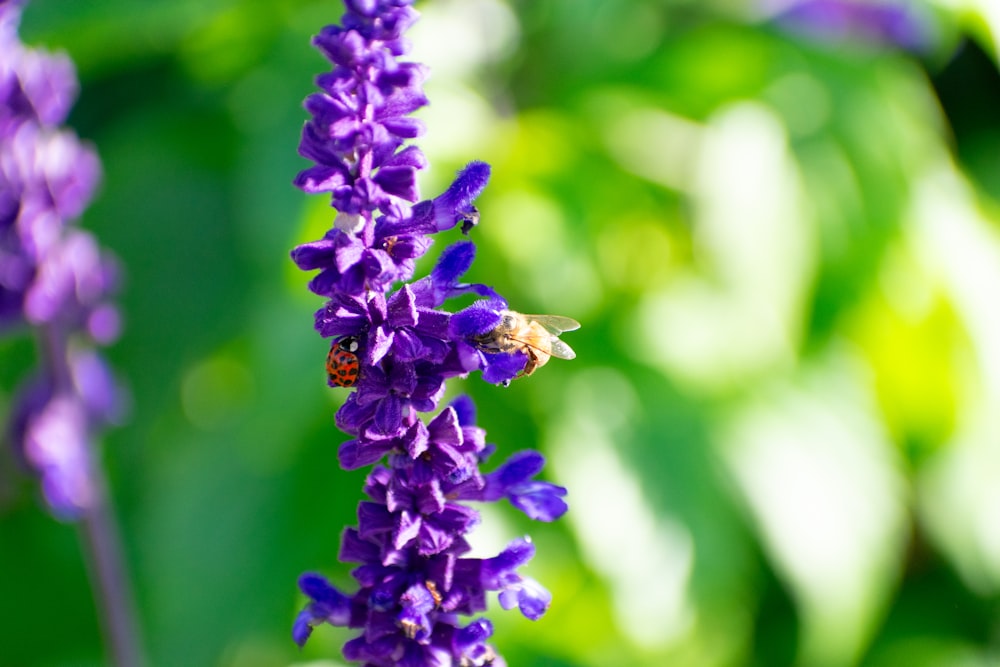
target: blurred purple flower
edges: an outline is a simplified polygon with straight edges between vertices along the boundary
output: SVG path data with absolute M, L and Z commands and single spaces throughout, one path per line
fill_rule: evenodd
M 21 458 L 41 479 L 45 499 L 56 515 L 68 519 L 81 517 L 95 504 L 90 443 L 96 431 L 117 417 L 119 402 L 109 370 L 91 346 L 108 344 L 118 336 L 119 316 L 110 298 L 117 284 L 117 266 L 90 234 L 70 224 L 87 206 L 100 178 L 100 166 L 96 154 L 69 131 L 59 128 L 69 111 L 78 90 L 73 66 L 67 57 L 25 48 L 16 34 L 22 2 L 0 2 L 0 331 L 30 327 L 39 338 L 43 361 L 35 379 L 25 383 L 12 415 L 10 431 Z
M 525 366 L 525 354 L 484 355 L 470 338 L 496 326 L 507 302 L 488 285 L 460 282 L 476 255 L 472 241 L 458 241 L 442 251 L 430 274 L 412 283 L 415 260 L 431 247 L 431 235 L 459 227 L 465 235 L 480 221 L 474 201 L 489 181 L 490 165 L 475 161 L 466 166 L 442 195 L 420 202 L 415 173 L 427 163 L 419 148 L 404 144 L 424 131 L 408 114 L 427 103 L 421 88 L 423 66 L 398 60 L 408 50 L 402 34 L 417 17 L 410 0 L 347 0 L 342 25 L 324 28 L 314 42 L 334 66 L 316 80 L 321 90 L 305 101 L 311 116 L 303 131 L 299 152 L 315 164 L 298 175 L 295 183 L 306 192 L 329 192 L 336 212 L 331 228 L 321 240 L 297 246 L 290 255 L 302 270 L 318 271 L 308 288 L 328 301 L 315 313 L 315 330 L 334 341 L 357 340 L 358 379 L 336 416 L 337 427 L 353 437 L 342 444 L 337 455 L 345 470 L 374 465 L 365 485 L 367 500 L 358 505 L 357 525 L 343 532 L 339 560 L 360 564 L 351 572 L 359 586 L 354 594 L 343 593 L 318 574 L 303 574 L 298 584 L 309 601 L 293 623 L 293 640 L 302 646 L 316 625 L 327 623 L 361 631 L 343 647 L 344 658 L 373 667 L 503 666 L 504 662 L 487 643 L 493 626 L 484 619 L 459 620 L 486 610 L 486 593 L 496 591 L 504 608 L 518 607 L 527 618 L 541 618 L 552 598 L 537 582 L 518 573 L 535 552 L 527 540 L 518 540 L 493 559 L 468 558 L 467 535 L 481 518 L 466 502 L 494 502 L 506 498 L 532 518 L 550 522 L 566 512 L 565 489 L 535 479 L 545 460 L 535 452 L 516 454 L 492 474 L 480 471 L 494 449 L 475 422 L 475 407 L 469 397 L 459 397 L 426 422 L 420 414 L 438 411 L 447 379 L 481 369 L 489 382 L 506 382 Z M 449 299 L 469 294 L 484 298 L 456 315 L 442 308 Z
M 795 0 L 790 3 L 785 3 L 775 14 L 776 21 L 789 29 L 811 37 L 835 41 L 850 40 L 860 40 L 880 44 L 890 44 L 906 49 L 919 51 L 928 47 L 933 39 L 932 27 L 926 12 L 922 12 L 914 2 L 906 0 L 884 0 L 877 2 L 866 0 Z
M 95 490 L 92 483 L 90 448 L 87 416 L 80 402 L 73 396 L 56 396 L 47 401 L 41 409 L 29 416 L 26 424 L 23 443 L 25 460 L 41 475 L 45 498 L 56 514 L 70 519 L 93 505 Z

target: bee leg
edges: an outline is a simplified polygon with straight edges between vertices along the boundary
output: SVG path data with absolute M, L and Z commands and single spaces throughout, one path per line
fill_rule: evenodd
M 529 347 L 526 351 L 528 352 L 528 359 L 525 366 L 519 374 L 519 376 L 529 376 L 540 366 L 538 357 Z

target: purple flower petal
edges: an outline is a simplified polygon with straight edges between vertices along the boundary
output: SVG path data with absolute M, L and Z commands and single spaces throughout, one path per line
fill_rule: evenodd
M 544 615 L 551 603 L 551 593 L 531 578 L 523 577 L 517 582 L 511 584 L 500 592 L 499 601 L 503 609 L 510 609 L 517 606 L 524 616 L 531 620 L 537 620 Z
M 402 420 L 402 409 L 403 405 L 401 399 L 397 396 L 390 394 L 378 403 L 374 416 L 374 424 L 376 432 L 384 434 L 391 434 L 396 432 L 400 427 Z
M 514 539 L 500 554 L 493 558 L 484 560 L 483 565 L 483 579 L 488 588 L 497 588 L 500 580 L 531 560 L 535 553 L 535 549 L 530 540 L 523 538 Z
M 338 459 L 345 470 L 351 470 L 374 464 L 383 458 L 386 453 L 391 449 L 391 439 L 373 440 L 366 440 L 352 439 L 341 444 L 338 450 Z
M 495 477 L 497 483 L 504 488 L 524 482 L 540 472 L 544 466 L 545 460 L 543 455 L 533 450 L 523 450 L 514 454 L 503 464 L 497 470 L 491 477 Z
M 414 294 L 409 285 L 404 285 L 401 289 L 396 292 L 387 300 L 386 317 L 390 325 L 396 328 L 405 327 L 411 327 L 417 325 L 418 317 Z
M 323 576 L 313 573 L 306 573 L 299 578 L 299 587 L 311 600 L 299 614 L 293 626 L 292 637 L 301 648 L 309 637 L 314 626 L 324 622 L 337 626 L 347 626 L 351 620 L 351 600 L 335 588 Z
M 567 493 L 565 488 L 545 482 L 532 482 L 515 487 L 509 491 L 508 497 L 512 505 L 524 512 L 531 519 L 547 522 L 553 521 L 561 517 L 568 509 L 567 503 L 562 499 Z
M 409 201 L 414 201 L 420 198 L 416 180 L 416 171 L 411 167 L 406 166 L 392 167 L 387 166 L 380 168 L 373 179 L 385 193 Z
M 468 395 L 462 394 L 455 398 L 450 405 L 455 412 L 458 422 L 462 426 L 474 426 L 476 422 L 476 407 L 474 402 Z
M 293 641 L 301 648 L 305 645 L 312 632 L 314 615 L 308 607 L 300 611 L 293 624 L 292 635 Z
M 356 529 L 346 529 L 343 534 L 338 558 L 343 562 L 371 563 L 380 561 L 380 551 L 379 546 L 371 542 L 363 540 Z
M 506 385 L 518 375 L 526 366 L 528 359 L 525 353 L 519 351 L 514 353 L 482 353 L 484 366 L 483 375 L 483 380 L 491 384 Z

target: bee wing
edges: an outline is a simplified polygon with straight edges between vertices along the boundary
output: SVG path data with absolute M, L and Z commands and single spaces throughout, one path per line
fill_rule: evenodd
M 539 324 L 551 334 L 556 335 L 569 331 L 579 329 L 581 325 L 578 321 L 568 317 L 555 315 L 523 315 L 526 319 L 537 322 Z
M 572 348 L 558 338 L 553 337 L 550 341 L 551 345 L 551 356 L 561 359 L 568 360 L 574 359 L 577 356 Z

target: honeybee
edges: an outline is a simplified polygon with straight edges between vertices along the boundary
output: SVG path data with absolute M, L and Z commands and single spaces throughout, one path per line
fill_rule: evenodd
M 569 360 L 574 359 L 576 355 L 572 348 L 557 337 L 561 333 L 578 329 L 581 325 L 575 320 L 568 317 L 552 315 L 527 315 L 509 310 L 503 310 L 501 323 L 488 333 L 473 337 L 473 342 L 481 349 L 488 352 L 524 352 L 529 358 L 520 375 L 529 376 L 538 368 L 546 364 L 551 357 Z

